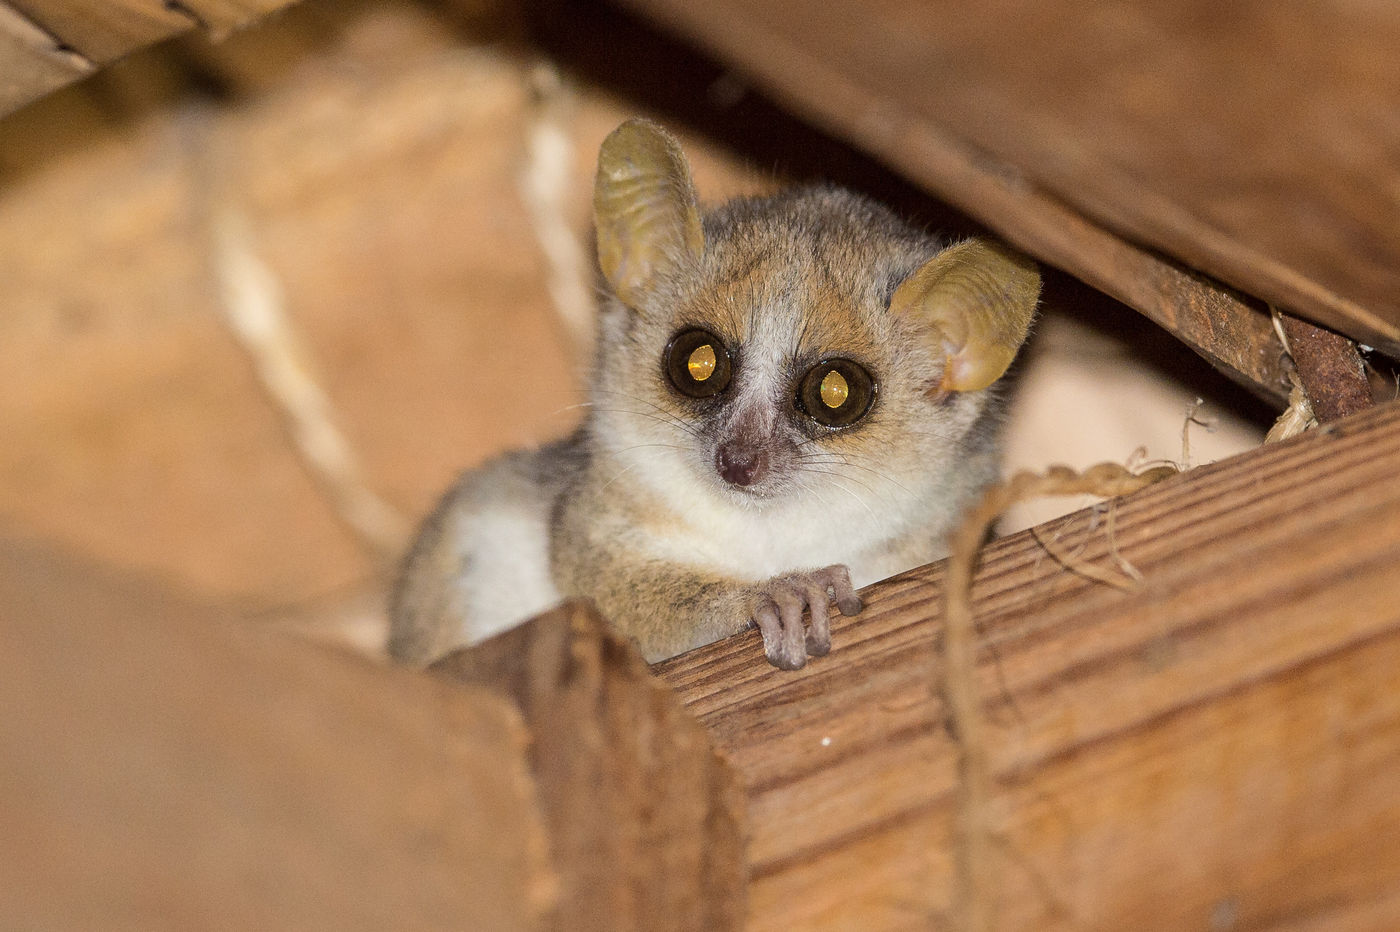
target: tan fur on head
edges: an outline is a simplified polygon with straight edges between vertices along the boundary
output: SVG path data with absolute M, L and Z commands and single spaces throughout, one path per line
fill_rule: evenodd
M 630 120 L 607 138 L 600 153 L 595 198 L 599 264 L 609 289 L 602 302 L 588 418 L 575 438 L 470 476 L 429 529 L 405 576 L 395 624 L 406 656 L 442 643 L 435 626 L 457 624 L 456 639 L 482 636 L 513 620 L 495 616 L 557 595 L 590 598 L 655 661 L 759 622 L 770 660 L 790 668 L 805 662 L 797 593 L 826 592 L 824 580 L 849 578 L 857 587 L 944 555 L 946 535 L 961 511 L 998 473 L 999 401 L 994 387 L 1026 335 L 1040 285 L 1033 265 L 1003 247 L 975 240 L 947 247 L 864 197 L 832 187 L 805 187 L 762 198 L 741 198 L 701 212 L 686 160 L 674 138 L 650 122 Z M 706 377 L 688 375 L 697 346 L 707 353 Z M 828 402 L 826 377 L 840 371 L 836 403 Z M 820 655 L 828 642 L 821 632 L 804 650 Z M 527 557 L 516 560 L 498 544 L 507 538 Z

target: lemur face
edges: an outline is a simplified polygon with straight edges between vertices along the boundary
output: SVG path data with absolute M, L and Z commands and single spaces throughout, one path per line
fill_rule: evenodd
M 866 508 L 899 506 L 901 495 L 919 495 L 928 475 L 957 467 L 988 400 L 985 388 L 1003 372 L 1027 330 L 1040 283 L 1033 268 L 975 240 L 949 247 L 896 218 L 890 211 L 857 194 L 831 187 L 796 188 L 769 197 L 739 198 L 702 213 L 676 140 L 651 124 L 632 121 L 609 137 L 600 156 L 595 202 L 600 266 L 608 283 L 594 387 L 596 435 L 626 456 L 631 474 L 671 490 L 685 476 L 704 494 L 751 509 L 799 499 L 818 509 L 840 500 Z

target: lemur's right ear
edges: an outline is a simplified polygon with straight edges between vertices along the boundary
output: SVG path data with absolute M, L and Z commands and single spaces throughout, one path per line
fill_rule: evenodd
M 644 295 L 660 274 L 698 259 L 703 251 L 703 236 L 697 200 L 688 164 L 675 138 L 651 121 L 635 119 L 618 126 L 601 145 L 595 184 L 594 207 L 598 255 L 602 273 L 620 300 L 637 310 Z
M 1028 334 L 1040 292 L 1040 275 L 1034 262 L 1006 246 L 988 240 L 970 239 L 942 250 L 914 272 L 895 290 L 890 305 L 891 314 L 904 315 L 921 322 L 936 354 L 944 359 L 942 373 L 929 389 L 933 393 L 973 391 L 985 388 L 1003 376 Z

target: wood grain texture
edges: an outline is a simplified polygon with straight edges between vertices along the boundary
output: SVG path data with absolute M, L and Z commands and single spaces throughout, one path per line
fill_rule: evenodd
M 0 117 L 139 48 L 197 27 L 218 38 L 272 11 L 290 5 L 294 0 L 186 0 L 177 3 L 160 0 L 5 0 L 0 3 Z
M 981 639 L 979 668 L 996 790 L 988 813 L 998 841 L 999 911 L 1004 928 L 1392 928 L 1400 921 L 1400 691 L 1393 687 L 1400 651 L 1400 405 L 1391 403 L 1290 441 L 1188 473 L 1115 503 L 1114 542 L 1146 580 L 1134 594 L 1094 584 L 1059 567 L 1027 532 L 994 542 L 986 551 L 973 588 Z M 867 589 L 864 614 L 835 622 L 833 652 L 793 674 L 763 664 L 758 637 L 749 632 L 661 664 L 659 670 L 706 724 L 743 778 L 750 798 L 751 928 L 939 928 L 949 901 L 951 800 L 956 755 L 936 686 L 943 566 L 937 563 Z M 1079 513 L 1041 529 L 1077 559 L 1110 568 L 1106 509 Z
M 1114 265 L 1127 254 L 1138 264 L 1155 252 L 1369 344 L 1400 355 L 1400 234 L 1392 192 L 1400 180 L 1392 112 L 1400 98 L 1400 16 L 1386 4 L 1245 2 L 1223 7 L 1208 0 L 1171 0 L 1111 6 L 1076 0 L 1026 7 L 1008 2 L 915 4 L 837 2 L 628 0 L 630 5 L 700 41 L 816 121 L 825 124 L 1045 259 L 1091 282 L 1107 277 L 1116 284 L 1109 292 L 1146 312 L 1143 300 L 1126 297 L 1138 270 Z M 999 198 L 963 189 L 970 175 L 1008 188 Z M 1070 229 L 1055 236 L 1056 211 L 1066 211 L 1094 232 Z M 1123 245 L 1099 249 L 1092 241 L 1109 233 Z
M 284 638 L 249 636 L 195 601 L 34 546 L 0 542 L 0 928 L 25 930 L 490 929 L 536 929 L 555 889 L 542 821 L 526 756 L 528 735 L 515 708 L 498 697 Z
M 736 777 L 717 755 L 705 729 L 685 711 L 672 690 L 652 677 L 634 645 L 611 631 L 589 607 L 572 603 L 470 649 L 456 651 L 430 668 L 441 676 L 494 689 L 516 702 L 531 732 L 531 763 L 539 783 L 555 859 L 565 866 L 552 927 L 570 932 L 674 929 L 704 931 L 742 928 L 747 878 L 742 830 L 744 802 Z

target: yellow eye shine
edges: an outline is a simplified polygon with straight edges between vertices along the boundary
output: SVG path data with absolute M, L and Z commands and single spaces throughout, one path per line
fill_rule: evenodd
M 851 427 L 861 421 L 870 410 L 878 393 L 878 385 L 870 372 L 857 362 L 845 358 L 835 357 L 822 360 L 809 368 L 799 381 L 794 401 L 796 409 L 823 427 L 838 430 Z
M 679 331 L 672 337 L 662 355 L 662 367 L 670 386 L 683 395 L 695 399 L 712 398 L 724 392 L 729 385 L 733 369 L 730 354 L 723 341 L 708 331 L 696 326 Z
M 698 347 L 691 352 L 686 363 L 687 369 L 691 377 L 698 382 L 705 382 L 714 374 L 717 364 L 717 359 L 714 347 L 707 343 Z
M 822 402 L 829 409 L 839 409 L 848 399 L 850 392 L 848 382 L 840 372 L 833 369 L 825 375 L 820 384 L 819 394 Z

